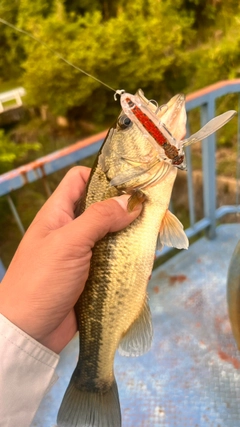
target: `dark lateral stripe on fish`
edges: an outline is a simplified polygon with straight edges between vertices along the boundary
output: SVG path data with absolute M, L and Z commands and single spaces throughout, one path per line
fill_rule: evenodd
M 106 361 L 101 361 L 101 340 L 104 326 L 105 306 L 103 302 L 107 297 L 108 289 L 111 284 L 108 273 L 106 270 L 106 265 L 105 256 L 114 258 L 115 245 L 114 242 L 114 233 L 112 233 L 112 237 L 109 235 L 102 239 L 99 243 L 95 245 L 95 250 L 91 262 L 89 277 L 86 283 L 85 288 L 75 308 L 80 336 L 80 350 L 79 359 L 74 377 L 74 384 L 79 388 L 91 391 L 106 391 L 112 384 L 104 384 L 102 380 L 100 387 L 96 384 L 99 376 L 100 365 Z M 99 254 L 99 248 L 101 245 L 101 254 L 104 247 L 104 257 Z M 84 307 L 88 306 L 89 310 L 87 316 Z M 94 293 L 88 290 L 94 286 Z M 90 310 L 94 306 L 94 312 Z M 92 344 L 94 341 L 97 345 Z

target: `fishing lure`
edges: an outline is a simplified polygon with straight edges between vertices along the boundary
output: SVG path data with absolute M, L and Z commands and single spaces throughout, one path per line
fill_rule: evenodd
M 158 150 L 161 158 L 171 164 L 181 169 L 186 169 L 184 147 L 188 146 L 196 142 L 203 140 L 226 124 L 236 114 L 236 110 L 230 110 L 212 119 L 198 131 L 186 139 L 182 140 L 176 140 L 161 120 L 157 117 L 156 113 L 162 107 L 156 106 L 156 112 L 154 113 L 146 106 L 142 102 L 139 96 L 127 93 L 123 90 L 117 90 L 114 96 L 115 100 L 116 100 L 118 94 L 120 97 L 121 106 L 126 115 L 139 127 L 140 127 L 145 136 L 151 140 Z M 156 101 L 153 102 L 157 104 Z
M 232 119 L 233 116 L 237 114 L 236 110 L 230 110 L 212 119 L 198 131 L 190 136 L 189 138 L 182 140 L 176 140 L 162 121 L 158 118 L 156 113 L 163 107 L 159 107 L 156 101 L 151 101 L 151 106 L 155 104 L 157 109 L 154 113 L 152 109 L 145 106 L 138 95 L 133 95 L 125 92 L 125 90 L 116 90 L 99 79 L 83 70 L 64 58 L 60 53 L 50 48 L 46 43 L 32 35 L 32 34 L 13 25 L 7 21 L 0 18 L 0 22 L 19 32 L 28 36 L 39 43 L 43 45 L 60 59 L 69 65 L 73 67 L 82 73 L 95 80 L 109 89 L 115 92 L 114 97 L 116 101 L 119 94 L 121 106 L 126 116 L 140 128 L 145 136 L 154 144 L 159 154 L 160 159 L 180 169 L 185 170 L 186 168 L 184 148 L 206 138 L 219 129 Z

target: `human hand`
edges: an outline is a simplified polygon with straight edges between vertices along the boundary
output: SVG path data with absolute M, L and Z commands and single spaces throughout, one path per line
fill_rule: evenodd
M 91 170 L 84 167 L 74 167 L 69 171 L 55 191 L 38 213 L 28 229 L 17 250 L 0 286 L 0 312 L 18 327 L 47 347 L 58 353 L 63 349 L 72 338 L 77 330 L 76 318 L 73 308 L 83 289 L 89 273 L 90 261 L 94 244 L 108 233 L 121 230 L 133 221 L 139 214 L 141 210 L 141 204 L 131 214 L 127 210 L 127 201 L 129 196 L 125 195 L 91 205 L 79 218 L 74 218 L 75 203 L 82 194 Z

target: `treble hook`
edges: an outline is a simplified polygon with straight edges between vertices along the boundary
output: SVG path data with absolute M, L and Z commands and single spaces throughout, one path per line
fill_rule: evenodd
M 164 108 L 166 108 L 166 112 L 168 109 L 168 105 L 166 104 L 161 104 L 163 105 L 159 106 L 155 112 L 155 114 L 156 114 Z
M 150 102 L 156 106 L 156 111 L 155 109 L 154 114 L 156 114 L 164 108 L 166 108 L 166 112 L 168 108 L 167 104 L 164 104 L 160 106 L 159 105 L 157 101 L 153 99 L 152 99 L 148 101 L 148 103 Z
M 157 101 L 153 99 L 151 99 L 148 101 L 148 105 L 150 103 L 156 106 L 156 110 L 154 111 L 155 115 L 159 109 L 159 105 Z

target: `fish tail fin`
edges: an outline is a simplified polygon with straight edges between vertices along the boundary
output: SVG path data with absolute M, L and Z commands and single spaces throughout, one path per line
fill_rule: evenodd
M 121 415 L 117 384 L 115 380 L 114 381 L 111 388 L 105 393 L 91 392 L 79 389 L 75 385 L 72 379 L 66 391 L 57 416 L 57 427 L 121 427 Z

